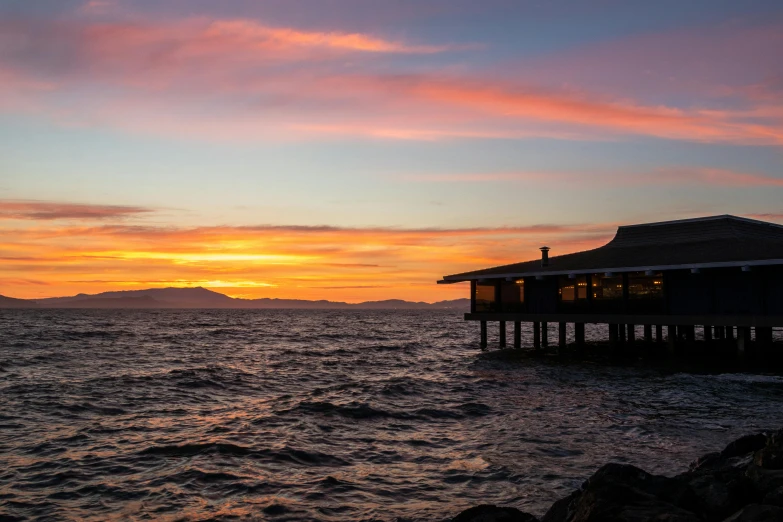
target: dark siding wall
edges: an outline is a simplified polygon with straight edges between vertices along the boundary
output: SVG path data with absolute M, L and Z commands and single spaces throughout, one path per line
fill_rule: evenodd
M 666 291 L 669 313 L 686 315 L 707 314 L 713 313 L 713 283 L 715 278 L 709 273 L 691 274 L 690 271 L 672 271 L 666 273 Z
M 783 267 L 769 267 L 765 274 L 765 282 L 766 312 L 771 315 L 783 315 Z
M 543 280 L 537 280 L 534 278 L 525 278 L 526 298 L 528 309 L 530 313 L 557 313 L 558 303 L 558 283 L 557 278 L 550 277 Z
M 715 294 L 716 314 L 762 314 L 764 306 L 762 273 L 758 271 L 752 272 L 742 272 L 739 268 L 716 271 Z

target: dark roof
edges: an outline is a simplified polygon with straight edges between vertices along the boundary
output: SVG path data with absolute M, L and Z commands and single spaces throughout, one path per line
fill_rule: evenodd
M 625 271 L 655 269 L 688 268 L 716 266 L 741 266 L 749 263 L 754 264 L 783 264 L 783 226 L 766 222 L 727 215 L 626 226 L 619 227 L 615 236 L 608 244 L 592 250 L 550 257 L 548 266 L 541 266 L 540 259 L 452 275 L 444 277 L 444 282 L 454 282 L 487 277 L 516 277 L 528 275 L 599 272 L 614 269 Z

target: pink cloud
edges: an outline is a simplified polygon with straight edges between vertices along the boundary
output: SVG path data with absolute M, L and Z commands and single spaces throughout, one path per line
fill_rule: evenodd
M 393 53 L 422 54 L 444 51 L 447 47 L 409 44 L 365 34 L 311 31 L 273 27 L 252 20 L 189 20 L 166 23 L 117 23 L 63 22 L 46 25 L 41 22 L 19 21 L 0 25 L 0 34 L 7 33 L 10 51 L 0 56 L 0 70 L 25 71 L 17 81 L 39 82 L 48 75 L 52 90 L 16 94 L 20 101 L 5 109 L 38 114 L 64 125 L 108 127 L 175 138 L 238 141 L 364 137 L 382 139 L 434 140 L 468 138 L 522 138 L 534 136 L 564 139 L 625 139 L 629 136 L 647 136 L 677 140 L 758 145 L 783 145 L 783 120 L 779 119 L 780 107 L 766 105 L 732 110 L 721 107 L 660 105 L 571 89 L 547 88 L 505 79 L 480 79 L 470 73 L 442 75 L 436 73 L 403 75 L 357 74 L 361 67 L 346 67 L 341 60 L 348 54 L 357 59 Z M 73 110 L 59 100 L 79 95 L 80 105 Z M 43 35 L 32 40 L 30 33 Z
M 592 184 L 596 182 L 609 183 L 615 186 L 629 186 L 693 185 L 718 187 L 783 187 L 783 179 L 765 174 L 736 171 L 726 169 L 683 167 L 669 167 L 640 172 L 618 171 L 589 171 L 557 172 L 553 171 L 527 172 L 458 173 L 405 175 L 400 178 L 409 181 L 432 182 L 474 182 L 478 183 L 495 182 L 531 182 L 538 185 L 550 183 L 559 186 L 565 183 L 572 184 Z
M 504 64 L 503 71 L 518 71 L 516 77 L 521 81 L 534 80 L 542 85 L 568 86 L 614 93 L 621 96 L 631 93 L 662 99 L 685 95 L 710 98 L 730 96 L 752 91 L 754 85 L 759 93 L 780 77 L 779 51 L 783 46 L 783 24 L 774 21 L 765 24 L 751 25 L 731 22 L 623 37 L 558 53 L 521 60 L 512 65 Z
M 67 203 L 21 200 L 0 200 L 0 219 L 31 220 L 56 220 L 67 219 L 90 220 L 99 220 L 123 218 L 150 212 L 149 208 L 130 206 L 104 205 Z
M 115 6 L 116 2 L 112 0 L 90 0 L 83 4 L 81 10 L 87 12 L 102 11 L 108 8 Z
M 686 168 L 684 169 L 659 169 L 655 178 L 662 181 L 668 181 L 676 183 L 695 183 L 713 186 L 742 187 L 783 187 L 783 179 L 763 174 L 735 171 L 725 169 L 707 168 Z

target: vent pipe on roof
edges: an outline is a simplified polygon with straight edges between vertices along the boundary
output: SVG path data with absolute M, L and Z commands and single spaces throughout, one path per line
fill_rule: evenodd
M 539 249 L 542 253 L 541 264 L 542 267 L 545 267 L 549 265 L 549 255 L 548 255 L 550 248 L 546 246 L 544 246 Z

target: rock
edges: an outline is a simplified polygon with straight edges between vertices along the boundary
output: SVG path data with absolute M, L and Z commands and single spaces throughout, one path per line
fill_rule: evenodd
M 754 458 L 754 463 L 759 466 L 768 469 L 783 469 L 783 432 L 776 432 L 768 437 L 766 446 L 755 453 Z
M 754 504 L 750 504 L 735 514 L 724 520 L 724 522 L 779 522 L 783 520 L 783 508 L 774 506 Z
M 581 495 L 581 491 L 578 490 L 573 492 L 568 496 L 555 502 L 546 513 L 541 520 L 541 522 L 565 522 L 569 521 L 573 514 L 575 504 Z
M 639 522 L 653 520 L 676 522 L 694 522 L 703 520 L 691 510 L 699 506 L 699 501 L 687 483 L 679 479 L 652 475 L 634 466 L 618 464 L 609 464 L 604 466 L 588 480 L 579 496 L 568 506 L 559 506 L 561 511 L 572 511 L 573 515 L 565 519 L 568 522 Z
M 676 477 L 687 483 L 698 499 L 699 505 L 694 511 L 709 520 L 722 520 L 726 517 L 731 515 L 748 503 L 760 501 L 762 497 L 753 484 L 746 476 L 747 468 L 751 463 L 752 454 L 746 454 L 725 459 L 720 458 L 716 461 L 713 457 L 699 459 L 700 465 L 692 466 L 691 470 Z
M 762 504 L 769 505 L 773 505 L 783 507 L 783 486 L 774 489 L 766 494 L 763 499 Z
M 698 499 L 699 505 L 694 511 L 709 520 L 719 521 L 734 513 L 748 503 L 748 501 L 758 497 L 745 478 L 742 470 L 737 470 L 736 476 L 705 474 L 691 474 L 682 478 L 686 481 Z
M 713 452 L 702 456 L 694 461 L 689 465 L 689 471 L 697 471 L 703 469 L 711 469 L 720 465 L 723 461 L 720 452 Z
M 742 456 L 760 450 L 766 446 L 768 437 L 766 433 L 759 433 L 757 434 L 747 435 L 740 438 L 731 443 L 722 451 L 720 455 L 722 459 L 728 459 L 734 457 Z
M 767 469 L 752 463 L 747 468 L 745 475 L 755 490 L 759 498 L 763 498 L 767 495 L 779 488 L 783 487 L 783 470 L 775 470 Z
M 538 522 L 538 519 L 532 515 L 523 512 L 515 508 L 509 507 L 499 507 L 492 505 L 481 505 L 467 509 L 452 519 L 452 522 Z

